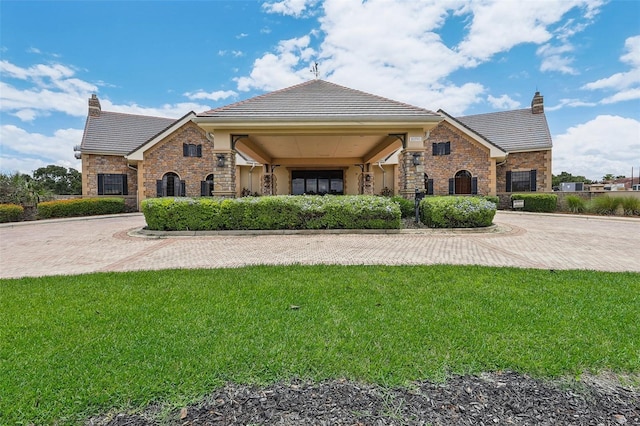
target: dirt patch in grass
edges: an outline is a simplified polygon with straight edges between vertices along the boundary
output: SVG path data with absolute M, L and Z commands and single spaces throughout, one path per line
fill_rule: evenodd
M 567 380 L 545 381 L 510 372 L 502 372 L 471 376 L 452 377 L 444 383 L 418 382 L 409 387 L 389 388 L 338 380 L 315 383 L 300 381 L 278 383 L 267 387 L 230 385 L 216 391 L 199 404 L 173 411 L 159 419 L 161 410 L 157 407 L 151 407 L 144 412 L 135 414 L 115 414 L 89 420 L 88 425 L 106 425 L 110 426 L 163 424 L 189 426 L 204 425 L 460 425 L 495 424 L 536 425 L 640 425 L 640 392 L 636 375 L 629 380 L 620 380 L 614 375 L 590 376 L 579 381 Z

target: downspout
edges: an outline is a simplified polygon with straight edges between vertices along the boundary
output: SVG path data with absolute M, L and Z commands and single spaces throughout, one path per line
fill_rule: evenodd
M 381 170 L 383 174 L 383 182 L 382 180 L 383 191 L 386 187 L 386 172 L 382 166 L 381 164 L 381 160 L 380 162 L 379 160 L 378 165 Z
M 256 163 L 257 162 L 252 162 L 252 166 L 249 171 L 249 191 L 251 195 L 252 193 L 252 174 L 254 167 L 255 169 Z

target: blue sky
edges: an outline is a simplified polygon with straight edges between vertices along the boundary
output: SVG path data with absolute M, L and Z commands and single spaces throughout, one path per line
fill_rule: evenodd
M 439 1 L 399 0 L 169 1 L 44 1 L 0 1 L 0 171 L 29 173 L 49 163 L 81 169 L 72 147 L 80 143 L 90 95 L 97 92 L 104 110 L 178 118 L 192 110 L 198 112 L 313 79 L 310 67 L 317 60 L 321 79 L 433 110 L 443 109 L 456 116 L 528 107 L 536 89 L 545 96 L 545 110 L 554 142 L 553 173 L 564 171 L 598 180 L 606 173 L 629 176 L 640 172 L 640 2 L 635 0 L 531 0 Z

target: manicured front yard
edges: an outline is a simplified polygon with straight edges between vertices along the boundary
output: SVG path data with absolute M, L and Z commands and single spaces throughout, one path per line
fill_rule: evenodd
M 508 370 L 545 377 L 603 371 L 640 374 L 640 274 L 578 271 L 554 271 L 464 266 L 266 266 L 215 270 L 176 270 L 0 280 L 0 423 L 66 424 L 112 409 L 138 408 L 154 402 L 176 407 L 194 401 L 226 382 L 264 383 L 296 377 L 314 379 L 345 378 L 398 386 L 419 379 L 443 380 L 448 374 Z

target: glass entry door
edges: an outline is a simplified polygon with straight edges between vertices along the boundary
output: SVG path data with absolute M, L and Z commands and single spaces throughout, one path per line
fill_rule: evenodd
M 344 194 L 343 170 L 302 170 L 300 171 L 292 171 L 292 184 L 291 186 L 293 195 L 323 195 L 327 194 L 340 195 Z

